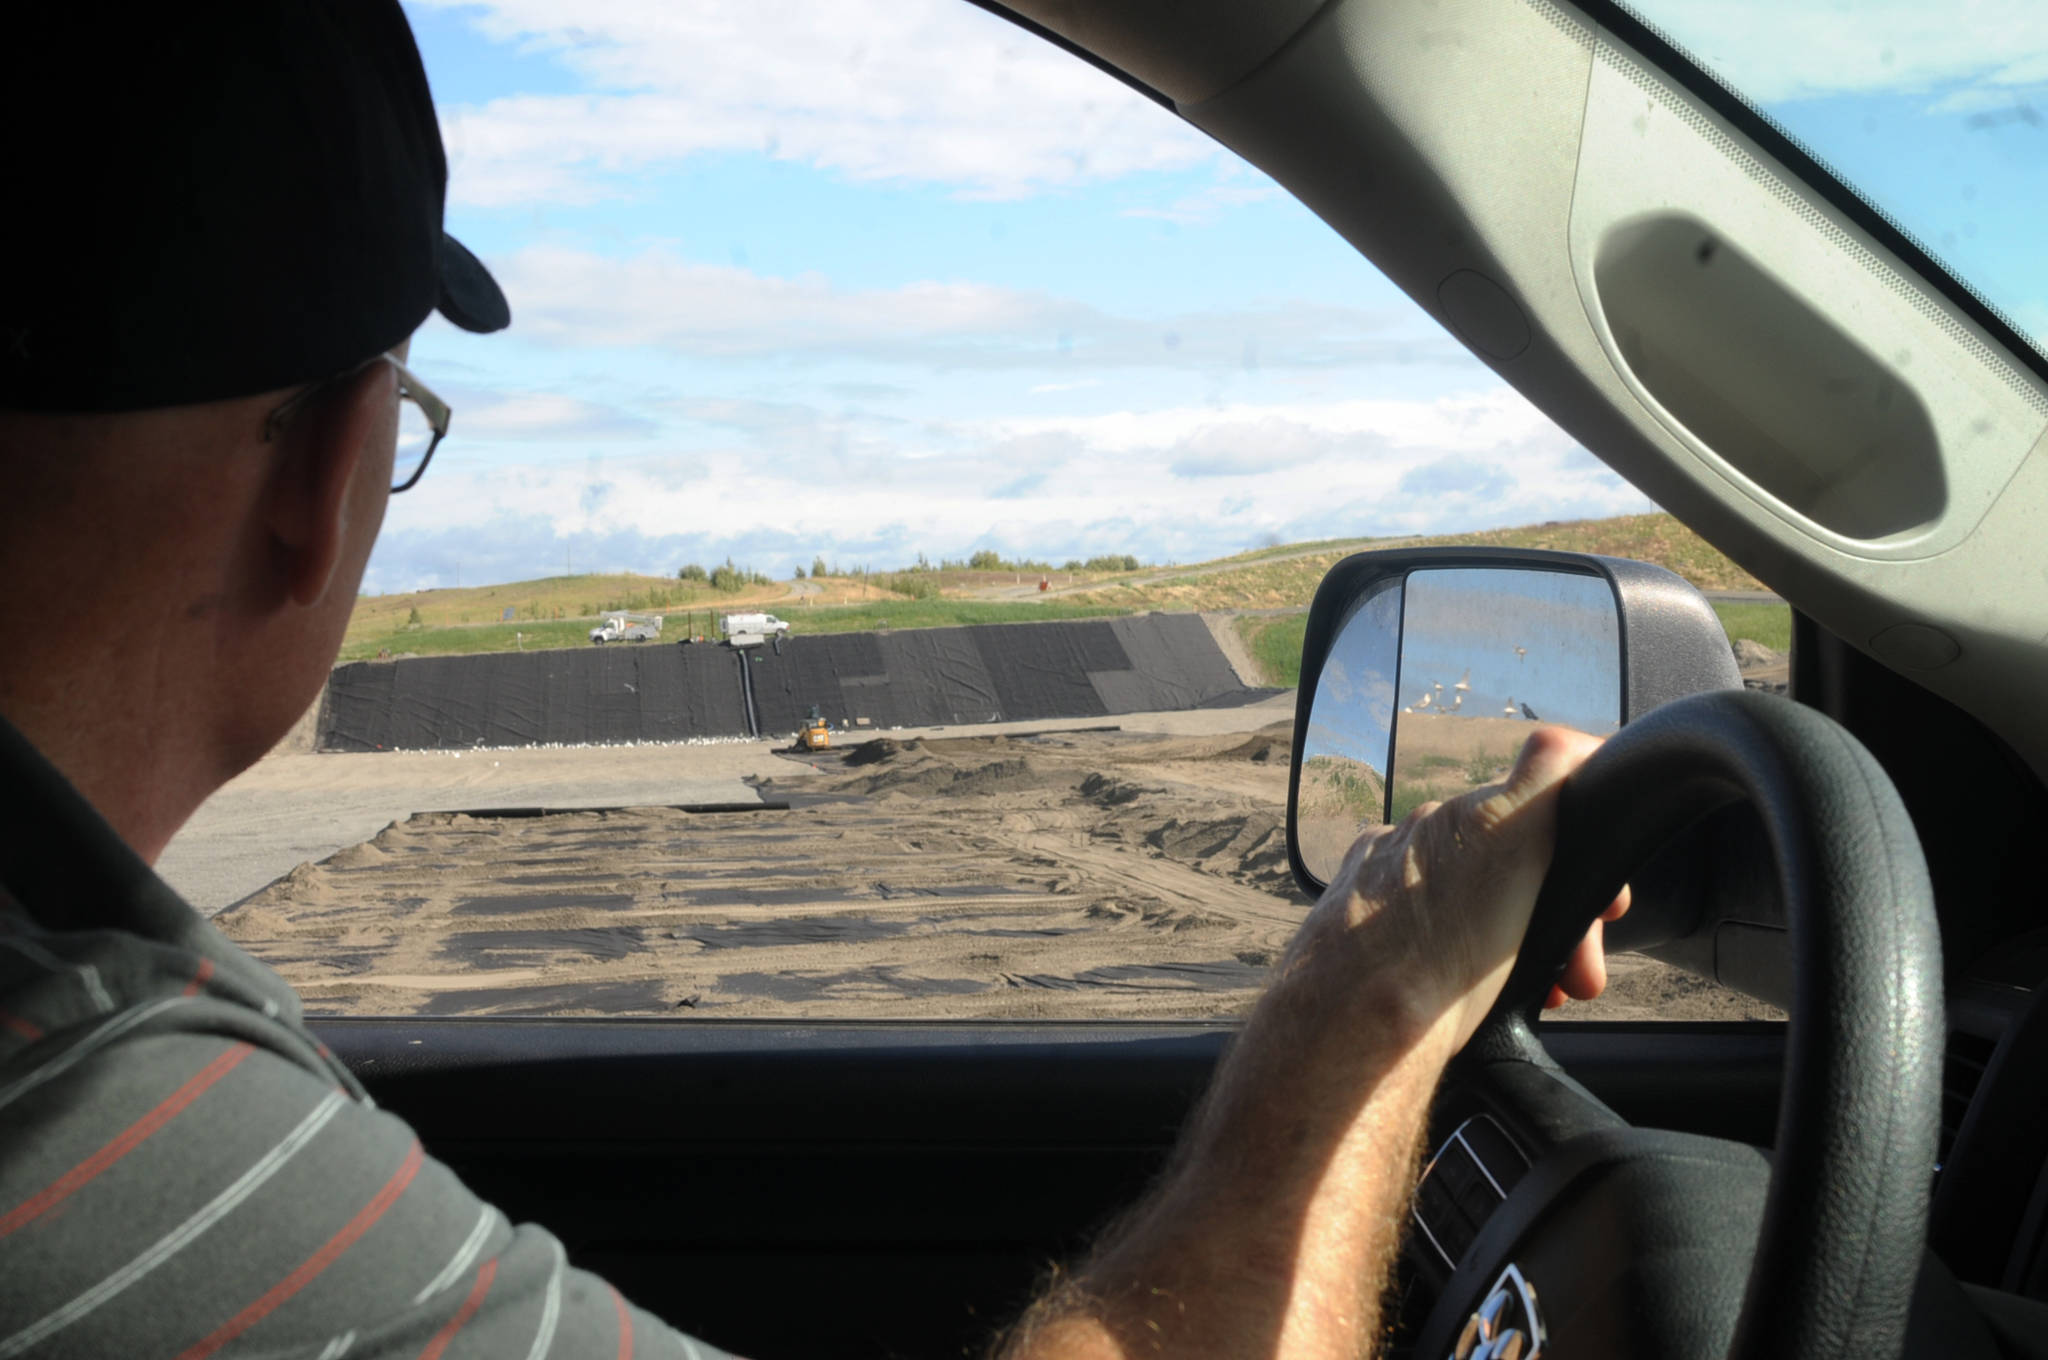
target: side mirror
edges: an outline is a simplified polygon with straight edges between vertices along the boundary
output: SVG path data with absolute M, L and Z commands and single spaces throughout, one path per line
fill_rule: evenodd
M 1649 564 L 1582 554 L 1512 549 L 1432 548 L 1367 552 L 1342 560 L 1327 574 L 1312 603 L 1305 636 L 1289 794 L 1289 849 L 1296 880 L 1320 894 L 1363 829 L 1401 819 L 1414 807 L 1499 780 L 1515 759 L 1530 726 L 1548 721 L 1602 736 L 1671 699 L 1708 690 L 1742 688 L 1726 633 L 1703 595 L 1679 576 Z

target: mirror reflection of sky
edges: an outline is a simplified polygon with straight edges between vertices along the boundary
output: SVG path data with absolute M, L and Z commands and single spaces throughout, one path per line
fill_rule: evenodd
M 1612 588 L 1603 578 L 1550 571 L 1459 568 L 1416 570 L 1407 579 L 1399 680 L 1399 707 L 1405 711 L 1449 711 L 1483 717 L 1525 716 L 1523 704 L 1541 721 L 1569 726 L 1598 736 L 1614 732 L 1620 723 L 1620 667 L 1617 613 Z
M 1403 595 L 1400 580 L 1387 581 L 1341 624 L 1318 681 L 1304 745 L 1305 757 L 1335 754 L 1362 762 L 1383 776 L 1387 768 Z

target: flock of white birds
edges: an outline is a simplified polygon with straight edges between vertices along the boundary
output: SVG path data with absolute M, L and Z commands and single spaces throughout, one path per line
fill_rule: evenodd
M 1403 714 L 1426 713 L 1452 714 L 1460 712 L 1466 696 L 1471 689 L 1469 667 L 1460 678 L 1448 688 L 1440 681 L 1430 683 L 1416 700 L 1400 709 Z M 1510 695 L 1501 710 L 1504 717 L 1533 717 L 1526 705 L 1518 705 Z M 1526 655 L 1526 647 L 1514 647 L 1519 660 Z

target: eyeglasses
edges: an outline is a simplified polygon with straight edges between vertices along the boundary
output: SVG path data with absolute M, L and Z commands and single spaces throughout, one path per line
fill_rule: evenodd
M 419 481 L 439 443 L 447 434 L 452 409 L 416 378 L 394 355 L 384 352 L 348 371 L 300 390 L 268 415 L 262 436 L 267 443 L 275 440 L 287 424 L 315 395 L 335 383 L 351 377 L 378 363 L 388 363 L 396 372 L 401 405 L 391 490 L 393 495 L 407 490 Z

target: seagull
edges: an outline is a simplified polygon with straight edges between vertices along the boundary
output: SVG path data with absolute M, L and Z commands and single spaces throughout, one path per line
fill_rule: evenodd
M 1525 660 L 1527 648 L 1517 645 L 1514 649 L 1519 661 Z
M 1470 671 L 1468 667 L 1460 679 L 1453 687 L 1456 691 L 1470 691 L 1470 686 L 1469 679 Z
M 1430 706 L 1434 697 L 1432 693 L 1426 691 L 1414 707 L 1419 708 L 1426 708 Z
M 1528 704 L 1524 703 L 1520 705 L 1522 714 L 1530 721 L 1542 721 L 1535 712 Z
M 1518 711 L 1511 697 L 1507 701 L 1503 711 L 1504 716 L 1511 718 L 1518 716 Z
M 1449 712 L 1455 712 L 1460 708 L 1464 695 L 1461 693 L 1455 695 L 1449 707 Z

